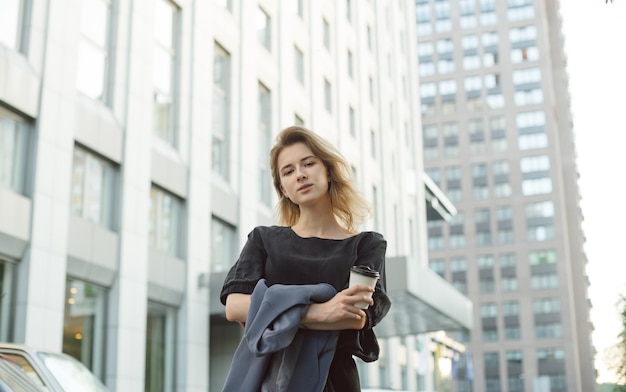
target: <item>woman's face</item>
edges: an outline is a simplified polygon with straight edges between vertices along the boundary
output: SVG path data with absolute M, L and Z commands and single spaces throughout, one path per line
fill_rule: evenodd
M 315 156 L 311 150 L 306 144 L 300 142 L 284 148 L 279 154 L 277 160 L 277 165 L 283 194 L 296 204 L 300 206 L 306 206 L 321 200 L 323 198 L 328 198 L 328 175 L 327 170 L 322 160 Z

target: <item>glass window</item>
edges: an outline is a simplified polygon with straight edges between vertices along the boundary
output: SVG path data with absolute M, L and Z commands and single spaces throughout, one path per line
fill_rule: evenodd
M 529 241 L 547 241 L 554 238 L 554 224 L 553 220 L 554 216 L 554 204 L 550 201 L 543 201 L 541 202 L 526 204 L 526 228 L 528 232 L 528 237 Z
M 499 57 L 498 52 L 488 52 L 483 54 L 483 66 L 486 67 L 492 67 L 498 64 L 499 60 Z
M 513 47 L 520 47 L 519 43 L 524 43 L 524 45 L 531 44 L 535 42 L 537 37 L 537 33 L 535 25 L 529 25 L 516 28 L 512 28 L 509 32 L 509 39 Z
M 449 222 L 449 247 L 455 249 L 461 248 L 466 245 L 466 241 L 464 231 L 464 214 L 460 212 L 456 212 L 458 213 L 452 217 Z
M 232 9 L 232 0 L 214 0 L 214 2 L 223 8 L 229 11 L 233 10 Z
M 517 87 L 522 86 L 528 84 L 535 84 L 541 82 L 541 71 L 537 68 L 528 68 L 524 69 L 521 69 L 513 71 L 512 77 L 514 85 Z
M 259 109 L 258 125 L 259 129 L 258 152 L 259 180 L 259 193 L 260 201 L 267 206 L 271 206 L 271 200 L 272 182 L 269 164 L 267 157 L 267 153 L 271 148 L 272 136 L 272 112 L 271 91 L 259 81 L 258 86 L 258 105 Z
M 482 80 L 480 76 L 469 76 L 471 77 L 466 77 L 464 80 L 464 86 L 466 93 L 467 93 L 475 91 L 481 91 L 482 87 Z
M 150 196 L 150 216 L 149 239 L 149 245 L 161 251 L 166 252 L 174 256 L 180 256 L 182 252 L 181 245 L 182 216 L 183 204 L 182 200 L 176 196 L 152 184 Z
M 420 62 L 418 67 L 420 76 L 425 77 L 431 76 L 435 74 L 435 67 L 433 62 L 429 61 L 427 62 Z
M 351 0 L 346 0 L 346 19 L 349 21 L 353 20 L 352 19 L 352 4 Z
M 102 158 L 91 152 L 75 145 L 73 156 L 72 176 L 70 200 L 70 212 L 74 215 L 103 226 L 109 229 L 113 229 L 115 213 L 114 209 L 117 184 L 116 185 L 117 167 L 111 162 Z
M 13 323 L 14 323 L 13 311 L 14 291 L 14 282 L 16 282 L 16 278 L 14 274 L 14 264 L 0 259 L 0 293 L 3 295 L 0 295 L 0 341 L 6 342 L 10 341 Z
M 78 51 L 77 77 L 76 86 L 79 91 L 91 98 L 105 102 L 107 98 L 106 92 L 109 56 L 109 40 L 111 17 L 110 18 L 111 4 L 109 0 L 82 0 L 81 12 L 80 37 Z
M 489 197 L 489 188 L 487 178 L 488 173 L 487 170 L 487 165 L 483 163 L 477 164 L 472 164 L 472 175 L 473 195 L 474 199 L 479 200 L 485 199 Z
M 449 54 L 453 53 L 454 49 L 454 47 L 452 39 L 447 38 L 445 39 L 441 39 L 437 41 L 437 53 L 440 55 L 445 54 Z
M 550 289 L 559 287 L 559 281 L 557 273 L 547 273 L 545 274 L 540 274 L 532 275 L 530 283 L 531 289 L 535 290 Z
M 0 3 L 0 42 L 7 46 L 9 49 L 18 50 L 21 44 L 21 29 L 22 27 L 24 14 L 23 9 L 23 0 L 5 0 Z
M 548 155 L 540 155 L 536 156 L 524 157 L 520 159 L 520 168 L 522 173 L 527 173 L 547 171 L 550 169 L 550 161 Z
M 551 178 L 547 177 L 542 177 L 544 178 L 526 179 L 522 181 L 522 192 L 524 196 L 528 196 L 544 194 L 550 194 L 552 191 L 552 185 Z
M 513 48 L 512 47 L 510 57 L 513 64 L 517 63 L 537 61 L 539 58 L 539 49 L 535 44 L 531 44 L 526 46 Z
M 106 348 L 105 341 L 107 321 L 106 314 L 108 293 L 106 289 L 78 279 L 69 278 L 66 282 L 66 296 L 63 329 L 63 352 L 76 358 L 84 364 L 100 379 L 104 379 L 105 357 Z
M 296 80 L 302 85 L 304 85 L 304 53 L 296 46 L 294 46 L 294 58 L 295 72 Z
M 535 15 L 532 0 L 508 0 L 508 11 L 507 13 L 509 21 L 515 21 L 527 19 L 532 19 Z
M 483 26 L 495 24 L 497 23 L 496 2 L 495 0 L 480 0 L 480 5 L 481 15 L 480 19 Z
M 479 255 L 477 258 L 477 265 L 480 270 L 491 269 L 493 268 L 494 264 L 494 260 L 493 255 Z
M 523 356 L 521 351 L 506 351 L 507 371 L 507 378 L 508 388 L 509 392 L 520 392 L 524 391 L 524 379 L 522 369 L 523 371 Z
M 556 254 L 556 250 L 552 249 L 543 250 L 531 251 L 528 255 L 528 261 L 531 266 L 543 264 L 549 264 L 556 263 L 557 259 Z
M 418 36 L 426 36 L 431 34 L 432 32 L 432 25 L 430 21 L 426 21 L 428 22 L 418 22 L 417 25 L 416 31 Z
M 445 273 L 445 260 L 443 259 L 433 259 L 429 260 L 429 268 L 438 274 L 443 277 Z
M 497 317 L 498 313 L 497 310 L 497 304 L 495 303 L 484 303 L 480 305 L 480 312 L 481 318 L 488 318 Z
M 370 103 L 374 103 L 375 91 L 373 78 L 370 75 L 369 80 L 369 85 L 368 83 L 369 89 L 369 95 Z
M 214 216 L 213 215 L 211 222 L 211 258 L 210 260 L 211 272 L 225 272 L 233 265 L 236 260 L 236 228 L 222 220 Z
M 474 215 L 475 219 L 476 233 L 476 241 L 477 245 L 488 245 L 492 243 L 491 231 L 490 224 L 490 208 L 481 208 L 476 210 Z
M 427 98 L 434 97 L 436 94 L 436 84 L 431 82 L 430 83 L 426 83 L 420 84 L 420 94 L 421 98 Z
M 438 62 L 438 71 L 441 75 L 442 74 L 450 73 L 455 71 L 455 64 L 453 59 L 440 59 Z
M 548 140 L 547 135 L 543 132 L 537 132 L 539 133 L 524 134 L 520 134 L 518 138 L 518 148 L 523 151 L 528 150 L 536 149 L 540 149 L 544 148 L 548 146 Z
M 156 4 L 156 19 L 154 25 L 154 35 L 155 41 L 153 57 L 153 84 L 154 88 L 153 131 L 156 135 L 174 146 L 176 142 L 174 122 L 174 99 L 173 95 L 175 90 L 178 37 L 178 26 L 179 10 L 174 4 L 167 0 L 159 0 Z
M 328 21 L 324 18 L 323 19 L 323 41 L 324 47 L 328 50 L 330 50 L 330 25 Z
M 27 171 L 27 165 L 29 161 L 27 158 L 27 150 L 29 138 L 29 126 L 23 119 L 7 111 L 0 107 L 0 187 L 7 187 L 18 193 L 24 193 L 25 189 L 25 179 Z
M 456 80 L 443 80 L 439 82 L 439 91 L 440 95 L 444 96 L 449 95 L 455 95 L 457 91 L 457 87 Z
M 173 391 L 175 384 L 175 366 L 176 352 L 175 348 L 176 340 L 176 309 L 156 302 L 149 301 L 147 312 L 146 339 L 145 374 L 145 391 Z
M 293 14 L 299 16 L 301 19 L 303 16 L 303 0 L 291 0 L 292 6 L 292 10 Z
M 347 52 L 347 63 L 348 75 L 351 77 L 349 78 L 353 78 L 354 74 L 354 63 L 352 51 L 348 49 Z
M 534 314 L 560 314 L 561 310 L 561 304 L 559 298 L 540 298 L 542 299 L 537 299 L 533 301 L 533 310 Z
M 516 301 L 508 301 L 502 303 L 502 311 L 504 316 L 515 316 L 519 315 L 519 303 Z
M 489 32 L 486 32 L 482 34 L 481 39 L 483 47 L 489 48 L 490 47 L 497 47 L 499 42 L 499 37 L 497 32 L 493 31 Z
M 428 244 L 429 250 L 439 250 L 444 248 L 443 227 L 443 221 L 427 221 L 428 233 Z
M 496 207 L 496 223 L 498 227 L 498 242 L 502 244 L 508 244 L 513 242 L 513 209 L 509 206 L 504 206 L 500 207 Z
M 416 19 L 418 23 L 429 22 L 430 20 L 430 6 L 427 2 L 426 4 L 417 4 L 416 7 Z
M 522 182 L 522 194 L 527 195 L 546 194 L 552 192 L 552 184 L 551 180 L 547 174 L 550 168 L 549 156 L 543 155 L 537 156 L 525 157 L 520 160 L 520 167 L 523 174 L 534 173 L 545 174 L 541 177 L 525 178 Z
M 352 136 L 356 136 L 356 117 L 354 108 L 350 106 L 349 109 L 349 131 Z
M 498 341 L 499 337 L 498 336 L 498 332 L 497 325 L 492 325 L 494 326 L 483 326 L 482 329 L 482 337 L 484 342 L 491 342 Z
M 480 56 L 476 54 L 471 54 L 473 55 L 464 55 L 462 61 L 463 69 L 466 70 L 472 70 L 477 69 L 481 67 L 481 61 Z
M 418 56 L 421 57 L 432 56 L 434 53 L 434 44 L 431 42 L 422 42 L 418 43 Z
M 304 126 L 305 124 L 304 119 L 300 116 L 298 114 L 294 114 L 294 125 L 300 126 Z
M 475 35 L 467 35 L 462 37 L 461 42 L 462 48 L 465 50 L 477 49 L 479 44 L 478 37 Z
M 332 87 L 330 82 L 326 79 L 324 81 L 324 96 L 325 108 L 330 114 L 332 111 Z
M 452 272 L 459 272 L 466 271 L 467 269 L 467 263 L 465 258 L 463 257 L 455 257 L 450 259 L 450 268 Z
M 562 337 L 563 333 L 563 329 L 561 323 L 562 322 L 551 322 L 553 323 L 539 324 L 535 324 L 535 337 L 538 339 L 545 338 L 543 339 L 550 338 L 558 338 Z
M 258 8 L 257 13 L 257 36 L 259 43 L 269 51 L 271 51 L 271 18 L 262 8 Z
M 214 45 L 213 84 L 212 136 L 211 166 L 213 171 L 227 181 L 229 178 L 229 156 L 230 114 L 231 93 L 230 89 L 231 81 L 231 58 L 229 53 L 221 46 L 216 41 Z
M 516 115 L 516 124 L 518 129 L 523 130 L 530 128 L 539 128 L 543 129 L 546 124 L 546 117 L 544 111 L 532 111 L 528 112 L 521 112 Z

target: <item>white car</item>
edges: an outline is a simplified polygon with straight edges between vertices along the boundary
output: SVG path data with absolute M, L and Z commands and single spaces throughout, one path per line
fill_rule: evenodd
M 101 382 L 85 365 L 73 357 L 62 353 L 54 353 L 38 350 L 21 345 L 6 343 L 0 343 L 0 354 L 5 357 L 10 358 L 13 362 L 18 364 L 22 369 L 34 383 L 40 386 L 42 391 L 55 392 L 108 392 L 107 388 Z

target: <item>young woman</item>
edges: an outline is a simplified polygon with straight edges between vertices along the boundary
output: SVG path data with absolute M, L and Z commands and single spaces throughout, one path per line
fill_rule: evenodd
M 369 231 L 359 232 L 356 227 L 369 216 L 369 207 L 351 183 L 351 167 L 333 146 L 313 132 L 301 127 L 289 127 L 280 132 L 270 154 L 270 165 L 275 189 L 279 195 L 278 213 L 281 226 L 257 227 L 251 232 L 238 260 L 228 273 L 221 294 L 221 302 L 226 305 L 226 319 L 246 325 L 251 295 L 259 279 L 264 279 L 270 287 L 275 284 L 288 285 L 305 285 L 329 283 L 338 293 L 327 302 L 310 304 L 300 323 L 301 328 L 322 331 L 340 331 L 324 390 L 343 392 L 360 391 L 359 377 L 353 355 L 370 362 L 378 359 L 379 347 L 372 329 L 387 313 L 391 305 L 385 291 L 385 262 L 386 242 L 381 234 Z M 355 265 L 366 266 L 381 273 L 371 299 L 371 288 L 361 285 L 348 288 L 350 268 Z M 363 300 L 370 305 L 365 311 L 354 305 Z

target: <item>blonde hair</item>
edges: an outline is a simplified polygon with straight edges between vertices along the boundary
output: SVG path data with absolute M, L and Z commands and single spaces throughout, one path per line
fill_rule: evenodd
M 351 167 L 337 149 L 327 141 L 313 132 L 303 127 L 292 126 L 282 130 L 276 137 L 276 142 L 270 152 L 270 167 L 274 186 L 279 198 L 277 209 L 279 223 L 283 225 L 292 226 L 296 224 L 300 216 L 300 208 L 282 193 L 279 169 L 277 165 L 278 157 L 284 148 L 299 143 L 303 143 L 312 151 L 314 155 L 322 161 L 328 172 L 330 200 L 334 214 L 340 223 L 351 232 L 357 232 L 356 227 L 364 222 L 371 214 L 370 206 L 353 184 Z

